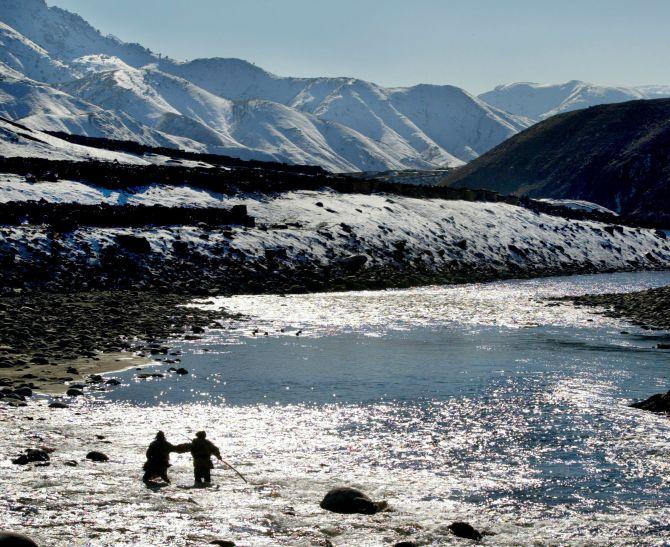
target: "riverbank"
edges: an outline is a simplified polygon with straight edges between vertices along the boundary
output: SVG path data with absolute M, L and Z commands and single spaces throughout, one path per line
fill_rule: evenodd
M 670 330 L 670 287 L 664 287 L 623 294 L 590 295 L 568 298 L 579 306 L 603 307 L 607 309 L 603 313 L 608 317 L 625 318 L 639 325 L 649 328 L 665 330 Z
M 172 207 L 193 206 L 245 210 L 253 224 L 221 226 L 199 223 L 184 225 L 70 226 L 65 230 L 45 224 L 0 226 L 0 287 L 54 292 L 136 288 L 190 294 L 219 295 L 397 288 L 423 285 L 574 274 L 663 269 L 670 268 L 670 239 L 658 231 L 552 216 L 505 203 L 456 201 L 384 195 L 342 194 L 330 191 L 300 191 L 269 195 L 222 196 L 186 187 L 153 187 L 111 196 L 94 189 L 70 188 L 80 198 L 97 202 L 102 197 L 151 209 L 154 204 L 168 204 Z
M 0 296 L 0 386 L 13 387 L 24 385 L 32 389 L 54 393 L 63 393 L 71 383 L 88 380 L 90 376 L 148 364 L 153 357 L 166 355 L 170 349 L 163 344 L 170 337 L 176 335 L 194 338 L 223 314 L 186 306 L 193 301 L 189 296 L 143 291 L 90 291 L 67 294 L 38 292 Z

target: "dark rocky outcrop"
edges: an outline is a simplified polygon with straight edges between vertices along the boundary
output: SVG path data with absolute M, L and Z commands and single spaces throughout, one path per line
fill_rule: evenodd
M 630 405 L 631 407 L 658 413 L 670 413 L 670 392 L 660 394 L 656 394 L 642 401 L 637 402 Z
M 7 531 L 0 530 L 0 547 L 38 547 L 38 544 L 28 537 L 24 535 Z
M 331 490 L 326 494 L 320 504 L 321 508 L 332 512 L 344 514 L 363 514 L 372 515 L 386 508 L 387 502 L 374 502 L 367 496 L 360 491 L 350 487 L 339 487 Z

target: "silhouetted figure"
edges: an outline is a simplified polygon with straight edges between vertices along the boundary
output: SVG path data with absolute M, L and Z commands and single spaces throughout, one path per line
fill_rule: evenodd
M 211 483 L 211 469 L 214 468 L 210 457 L 214 456 L 221 461 L 222 459 L 219 449 L 213 443 L 206 439 L 206 434 L 204 431 L 196 432 L 196 438 L 191 442 L 190 449 L 193 459 L 195 484 Z
M 173 445 L 167 441 L 164 433 L 159 430 L 154 441 L 150 443 L 146 453 L 147 460 L 143 467 L 144 471 L 143 481 L 147 483 L 153 479 L 160 478 L 164 481 L 169 484 L 170 480 L 167 474 L 168 469 L 171 465 L 170 462 L 170 452 L 177 452 L 181 453 L 186 451 L 190 448 L 190 444 L 184 445 Z

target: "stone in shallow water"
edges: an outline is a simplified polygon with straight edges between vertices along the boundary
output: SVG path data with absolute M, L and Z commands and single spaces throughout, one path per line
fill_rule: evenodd
M 477 530 L 472 526 L 468 523 L 464 522 L 454 522 L 448 526 L 448 529 L 455 535 L 462 538 L 475 540 L 479 541 L 483 537 L 482 533 Z
M 28 537 L 21 534 L 5 531 L 0 530 L 0 547 L 38 547 L 38 544 Z
M 326 494 L 320 504 L 321 508 L 332 512 L 344 514 L 374 514 L 387 507 L 385 502 L 374 502 L 366 495 L 356 489 L 348 487 L 339 487 L 331 490 Z
M 98 451 L 90 451 L 86 456 L 86 458 L 92 461 L 97 462 L 105 462 L 109 461 L 109 457 L 103 453 Z
M 43 450 L 39 449 L 28 449 L 25 453 L 12 460 L 12 463 L 16 465 L 25 465 L 29 463 L 38 462 L 48 462 L 50 458 L 47 452 Z

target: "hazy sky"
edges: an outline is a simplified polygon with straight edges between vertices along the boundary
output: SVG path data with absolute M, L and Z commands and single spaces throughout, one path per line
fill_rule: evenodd
M 178 59 L 219 56 L 243 58 L 279 75 L 304 76 L 354 76 L 389 86 L 421 83 L 454 84 L 479 94 L 497 84 L 519 81 L 559 82 L 577 78 L 603 84 L 670 84 L 670 0 L 264 0 L 47 0 L 49 4 L 75 11 L 101 30 Z

